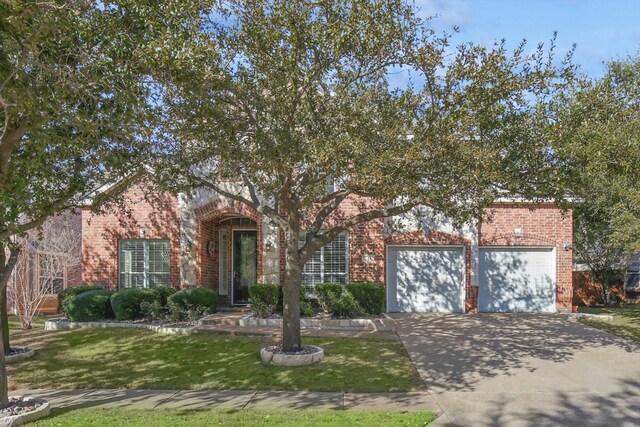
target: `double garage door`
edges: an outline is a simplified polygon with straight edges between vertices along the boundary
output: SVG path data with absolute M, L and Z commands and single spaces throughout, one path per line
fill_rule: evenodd
M 460 247 L 430 246 L 394 246 L 387 249 L 387 306 L 389 312 L 464 312 L 465 304 L 465 262 L 464 249 Z M 517 248 L 485 247 L 479 249 L 478 281 L 479 285 L 478 308 L 480 312 L 555 312 L 555 255 L 552 248 Z

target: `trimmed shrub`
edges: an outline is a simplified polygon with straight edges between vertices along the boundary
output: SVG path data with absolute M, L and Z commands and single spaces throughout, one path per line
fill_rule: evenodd
M 92 321 L 104 319 L 112 319 L 114 315 L 111 305 L 110 297 L 112 293 L 106 290 L 91 290 L 77 295 L 68 302 L 66 310 L 66 317 L 71 321 L 81 322 L 88 321 Z
M 156 286 L 147 290 L 154 296 L 153 300 L 143 299 L 140 304 L 140 312 L 141 316 L 149 320 L 165 319 L 169 315 L 168 298 L 177 292 L 177 289 L 165 286 Z
M 281 290 L 279 285 L 275 284 L 256 284 L 249 287 L 249 292 L 252 312 L 256 317 L 267 318 L 278 312 L 278 306 L 281 305 L 280 299 L 281 297 Z
M 102 286 L 92 285 L 81 285 L 67 288 L 58 293 L 58 312 L 64 314 L 66 317 L 66 309 L 68 302 L 76 296 L 85 292 L 96 290 L 102 290 Z
M 194 320 L 208 314 L 214 313 L 217 309 L 217 293 L 211 289 L 207 288 L 189 288 L 178 291 L 168 298 L 168 306 L 172 317 L 176 320 Z
M 300 298 L 301 296 L 300 303 L 300 315 L 306 317 L 312 317 L 315 313 L 316 311 L 313 306 L 311 302 L 305 299 L 305 295 L 303 289 L 301 292 Z
M 343 290 L 343 286 L 337 283 L 320 283 L 315 286 L 314 291 L 318 301 L 318 303 L 323 310 L 330 314 L 334 312 L 337 304 L 342 294 Z
M 385 301 L 386 293 L 384 285 L 381 283 L 365 282 L 352 282 L 346 285 L 347 292 L 351 295 L 366 314 L 379 314 L 383 312 L 385 307 Z
M 111 296 L 111 305 L 114 313 L 117 320 L 134 320 L 143 317 L 141 306 L 143 302 L 149 303 L 149 304 L 160 301 L 160 294 L 157 293 L 150 289 L 127 288 L 119 291 Z
M 330 314 L 340 317 L 351 318 L 362 316 L 364 314 L 364 310 L 360 306 L 354 297 L 350 293 L 346 293 L 341 296 L 336 305 L 333 313 Z
M 149 291 L 156 295 L 158 301 L 161 306 L 166 307 L 168 303 L 168 299 L 171 295 L 175 294 L 178 290 L 174 288 L 160 285 L 155 287 L 149 288 Z

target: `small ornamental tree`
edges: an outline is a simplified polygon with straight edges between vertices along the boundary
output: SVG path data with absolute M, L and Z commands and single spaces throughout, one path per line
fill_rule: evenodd
M 300 346 L 299 308 L 303 266 L 316 251 L 353 226 L 368 221 L 401 214 L 424 204 L 462 223 L 478 217 L 498 194 L 516 193 L 526 198 L 555 197 L 562 193 L 555 178 L 557 165 L 548 144 L 548 126 L 553 118 L 546 102 L 551 93 L 563 87 L 573 71 L 570 65 L 554 68 L 552 54 L 541 47 L 527 55 L 523 45 L 510 53 L 502 43 L 488 49 L 470 43 L 451 48 L 447 35 L 437 35 L 428 23 L 418 18 L 412 5 L 402 0 L 359 1 L 235 0 L 224 2 L 196 22 L 201 28 L 198 36 L 188 37 L 176 52 L 158 51 L 156 57 L 165 63 L 158 68 L 158 118 L 162 119 L 155 135 L 155 172 L 160 184 L 177 192 L 206 188 L 246 205 L 267 216 L 284 234 L 285 267 L 284 284 L 283 349 L 292 352 Z M 362 202 L 362 211 L 351 215 L 340 208 L 346 200 Z M 412 77 L 400 85 L 391 83 L 390 72 L 404 70 Z
M 144 131 L 153 91 L 146 69 L 154 66 L 146 61 L 156 44 L 169 45 L 185 31 L 182 20 L 198 8 L 201 1 L 166 1 L 161 3 L 140 1 L 93 1 L 89 0 L 43 1 L 0 0 L 0 296 L 1 320 L 4 344 L 0 349 L 0 408 L 8 404 L 4 351 L 8 350 L 6 287 L 20 252 L 18 237 L 41 226 L 48 217 L 74 207 L 94 194 L 96 190 L 124 176 L 139 165 L 140 154 L 144 148 Z

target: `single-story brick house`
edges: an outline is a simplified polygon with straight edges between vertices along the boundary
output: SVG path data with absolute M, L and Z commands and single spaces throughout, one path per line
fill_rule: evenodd
M 356 226 L 319 251 L 304 268 L 304 284 L 309 293 L 315 284 L 323 282 L 372 281 L 385 283 L 387 290 L 387 310 L 391 312 L 550 312 L 572 309 L 572 212 L 562 210 L 551 204 L 533 205 L 526 202 L 504 201 L 494 204 L 477 224 L 456 229 L 446 219 L 422 209 L 389 220 L 376 220 Z M 248 304 L 247 287 L 254 283 L 279 283 L 284 276 L 283 234 L 267 218 L 251 208 L 213 193 L 202 191 L 192 197 L 176 196 L 150 191 L 147 184 L 132 182 L 123 193 L 129 212 L 116 210 L 98 215 L 86 208 L 81 211 L 82 282 L 117 288 L 161 284 L 176 287 L 202 286 L 217 290 L 221 306 Z M 361 209 L 367 204 L 360 200 L 346 200 L 343 209 L 350 211 Z

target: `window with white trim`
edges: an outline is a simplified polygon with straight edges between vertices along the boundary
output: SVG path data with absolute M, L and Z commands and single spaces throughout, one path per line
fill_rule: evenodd
M 302 284 L 305 288 L 307 295 L 311 295 L 316 284 L 329 282 L 334 283 L 346 284 L 348 277 L 348 234 L 345 232 L 337 236 L 333 241 L 316 251 L 307 263 L 304 265 L 302 274 L 303 278 Z M 301 245 L 304 243 L 305 235 L 301 235 L 300 239 Z
M 119 288 L 147 288 L 161 285 L 170 286 L 170 265 L 169 261 L 170 255 L 170 249 L 169 240 L 121 240 L 119 246 Z

